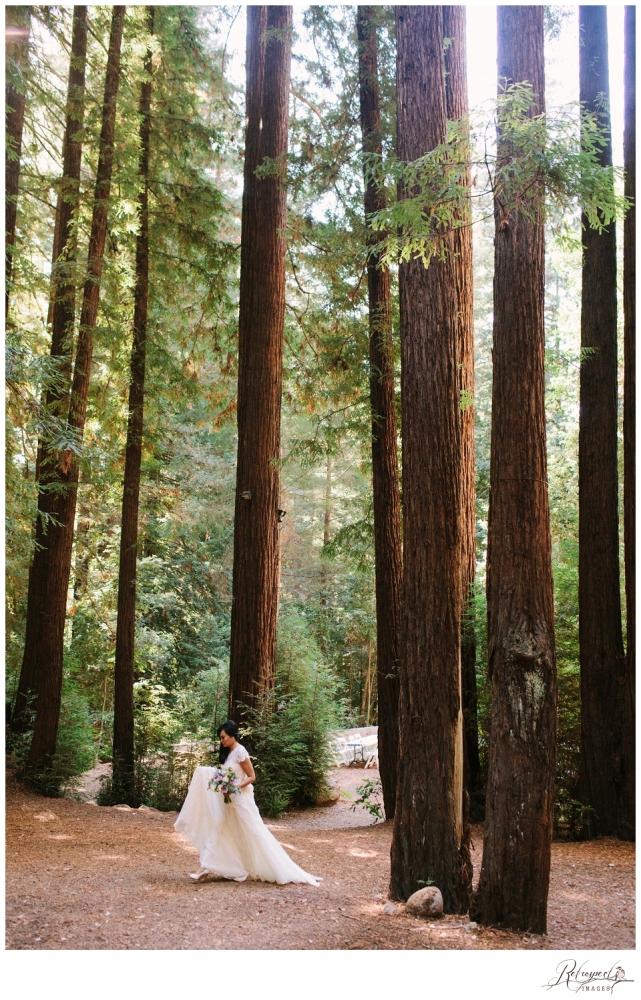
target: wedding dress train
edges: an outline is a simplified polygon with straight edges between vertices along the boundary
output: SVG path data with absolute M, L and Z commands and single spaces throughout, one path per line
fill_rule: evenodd
M 264 824 L 254 800 L 253 785 L 249 784 L 231 797 L 231 802 L 225 804 L 223 794 L 209 790 L 208 785 L 214 774 L 214 768 L 201 766 L 196 769 L 186 798 L 174 827 L 199 850 L 201 867 L 215 874 L 242 882 L 247 878 L 282 884 L 292 882 L 319 885 L 320 878 L 309 874 L 295 864 Z M 239 743 L 227 757 L 224 768 L 233 768 L 238 778 L 242 780 L 246 776 L 239 763 L 250 755 Z

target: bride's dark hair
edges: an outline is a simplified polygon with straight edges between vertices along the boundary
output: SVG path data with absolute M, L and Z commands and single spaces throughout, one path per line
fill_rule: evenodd
M 239 730 L 235 721 L 227 719 L 217 730 L 218 737 L 224 730 L 227 735 L 238 740 L 239 738 Z M 219 751 L 219 762 L 221 765 L 225 763 L 228 756 L 231 751 L 228 747 L 224 747 L 221 743 Z

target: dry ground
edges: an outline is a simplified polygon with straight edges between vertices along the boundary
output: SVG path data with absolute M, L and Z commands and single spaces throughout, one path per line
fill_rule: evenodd
M 7 783 L 7 948 L 17 949 L 634 949 L 634 846 L 611 839 L 553 845 L 548 936 L 522 935 L 488 929 L 467 930 L 467 917 L 449 916 L 434 922 L 383 914 L 389 878 L 390 823 L 371 825 L 365 812 L 352 813 L 346 803 L 289 815 L 268 824 L 283 846 L 305 869 L 324 878 L 321 887 L 230 882 L 217 879 L 193 886 L 186 874 L 198 868 L 197 852 L 173 831 L 174 814 L 101 807 L 71 799 L 47 800 L 27 791 L 10 779 Z M 364 774 L 343 769 L 338 774 L 343 788 L 354 788 Z M 481 829 L 474 828 L 474 865 L 477 876 L 480 862 Z

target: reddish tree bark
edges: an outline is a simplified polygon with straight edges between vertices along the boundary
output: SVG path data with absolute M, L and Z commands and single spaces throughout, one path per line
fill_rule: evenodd
M 592 822 L 594 832 L 605 835 L 618 833 L 621 784 L 623 687 L 625 680 L 625 660 L 622 635 L 619 565 L 617 437 L 617 295 L 616 232 L 614 222 L 601 234 L 583 218 L 583 261 L 581 312 L 581 346 L 593 352 L 582 362 L 580 376 L 579 457 L 579 623 L 581 691 L 582 766 L 588 801 L 595 811 Z M 609 109 L 601 103 L 602 94 L 609 98 L 607 34 L 607 10 L 605 6 L 580 6 L 580 98 L 587 110 L 598 113 L 601 124 L 610 130 Z M 599 154 L 602 165 L 612 165 L 612 148 L 610 140 Z
M 27 63 L 31 10 L 29 5 L 13 5 L 5 8 L 6 34 L 6 113 L 5 190 L 5 280 L 6 284 L 5 307 L 8 316 L 15 238 L 21 155 L 25 105 L 25 88 L 22 76 Z
M 328 453 L 326 460 L 326 474 L 325 497 L 324 519 L 323 534 L 323 546 L 321 564 L 321 594 L 320 603 L 322 607 L 327 607 L 329 583 L 328 561 L 325 557 L 326 549 L 330 542 L 331 532 L 332 486 L 333 456 Z
M 51 294 L 49 312 L 51 327 L 51 342 L 50 355 L 57 368 L 57 382 L 46 394 L 45 403 L 51 414 L 64 420 L 68 403 L 75 305 L 75 283 L 73 273 L 77 251 L 72 220 L 78 206 L 82 151 L 82 143 L 79 137 L 84 120 L 85 75 L 87 42 L 87 6 L 75 6 L 74 11 L 63 152 L 63 172 L 60 182 L 53 242 Z M 59 495 L 57 490 L 59 455 L 44 439 L 39 444 L 37 477 L 39 482 L 38 511 L 35 527 L 35 545 L 29 577 L 25 646 L 18 688 L 12 718 L 12 729 L 22 731 L 28 721 L 26 710 L 35 689 L 35 680 L 40 647 L 39 626 L 43 610 L 41 604 L 49 562 L 48 535 L 52 518 L 56 520 Z
M 394 818 L 396 794 L 398 747 L 398 674 L 402 581 L 401 527 L 394 383 L 394 362 L 392 336 L 392 318 L 389 270 L 380 266 L 378 255 L 372 252 L 368 259 L 369 325 L 370 335 L 370 395 L 372 419 L 372 462 L 375 556 L 379 765 L 386 819 Z M 380 98 L 378 74 L 378 47 L 375 6 L 359 6 L 357 15 L 361 124 L 364 154 L 382 155 L 382 144 Z M 366 220 L 374 213 L 385 208 L 385 196 L 365 170 L 364 202 Z M 381 235 L 368 230 L 369 246 L 375 245 Z
M 74 6 L 73 25 L 63 155 L 63 169 L 58 198 L 53 255 L 51 309 L 52 334 L 51 357 L 60 358 L 59 369 L 65 377 L 60 392 L 48 394 L 50 406 L 57 398 L 67 401 L 71 367 L 71 344 L 75 315 L 76 290 L 73 273 L 76 260 L 76 240 L 73 228 L 73 218 L 79 204 L 82 145 L 80 136 L 84 121 L 85 76 L 87 44 L 87 6 Z
M 27 772 L 41 784 L 55 754 L 60 708 L 65 618 L 71 562 L 79 469 L 78 455 L 65 451 L 58 473 L 57 525 L 50 524 L 48 534 L 49 563 L 42 594 L 42 611 L 39 628 L 36 685 L 37 698 L 34 731 L 27 762 Z M 125 13 L 125 6 L 114 6 L 113 11 L 107 65 L 99 155 L 88 260 L 69 409 L 68 425 L 81 441 L 84 430 L 93 345 L 93 337 L 99 302 L 107 229 L 107 220 L 114 149 L 115 114 L 120 71 L 120 55 Z
M 235 508 L 233 586 L 230 662 L 230 716 L 238 721 L 257 695 L 270 689 L 274 684 L 276 625 L 278 601 L 278 531 L 280 428 L 285 287 L 286 161 L 288 138 L 292 11 L 290 6 L 249 6 L 248 10 L 247 45 L 246 137 L 242 215 L 239 336 L 237 490 Z M 257 178 L 256 169 L 265 163 L 267 170 Z
M 482 814 L 482 792 L 480 788 L 480 763 L 478 743 L 478 724 L 474 614 L 474 593 L 476 558 L 476 518 L 474 408 L 470 400 L 474 397 L 474 330 L 471 207 L 468 196 L 464 221 L 469 224 L 455 230 L 454 237 L 455 269 L 458 298 L 459 349 L 462 432 L 462 460 L 461 483 L 463 511 L 462 542 L 462 584 L 463 606 L 461 641 L 461 654 L 464 730 L 464 781 L 470 800 L 472 818 L 478 819 Z M 469 109 L 468 102 L 466 60 L 466 15 L 464 6 L 444 5 L 443 10 L 443 37 L 450 40 L 445 49 L 447 116 L 449 120 L 459 120 L 467 117 Z M 469 171 L 467 177 L 468 192 L 470 180 Z
M 625 839 L 633 840 L 635 836 L 635 685 L 636 643 L 635 612 L 636 608 L 635 563 L 636 540 L 635 525 L 636 510 L 635 499 L 636 478 L 635 455 L 636 429 L 636 393 L 635 374 L 636 358 L 635 259 L 636 237 L 635 198 L 636 135 L 635 130 L 636 104 L 636 6 L 625 6 L 625 60 L 624 81 L 625 123 L 624 138 L 625 194 L 633 203 L 624 221 L 624 515 L 624 545 L 627 627 L 626 674 L 624 690 L 622 757 L 622 790 L 619 835 Z
M 462 508 L 461 503 L 461 436 L 458 301 L 452 237 L 444 233 L 446 260 L 432 259 L 427 269 L 419 259 L 399 267 L 402 379 L 404 561 L 404 612 L 400 667 L 399 729 L 400 760 L 391 859 L 391 897 L 404 900 L 430 878 L 442 890 L 445 912 L 467 912 L 472 875 L 463 816 L 463 746 L 460 661 Z M 420 157 L 445 139 L 446 107 L 442 6 L 396 6 L 398 155 L 405 163 Z
M 91 521 L 89 515 L 89 508 L 81 504 L 78 514 L 74 548 L 73 587 L 73 603 L 71 635 L 71 648 L 77 642 L 79 635 L 79 619 L 77 613 L 78 606 L 87 592 L 92 553 L 91 549 L 90 536 Z
M 133 696 L 135 636 L 136 585 L 139 497 L 142 454 L 146 345 L 149 287 L 149 216 L 148 193 L 151 122 L 150 114 L 152 87 L 152 52 L 148 50 L 145 63 L 145 78 L 142 84 L 139 105 L 141 150 L 138 175 L 142 186 L 138 201 L 139 229 L 136 246 L 136 280 L 134 298 L 133 338 L 130 368 L 130 381 L 122 508 L 114 682 L 113 771 L 112 784 L 115 801 L 134 805 L 134 702 Z M 148 31 L 153 34 L 154 8 L 148 7 Z
M 544 191 L 531 190 L 528 207 L 536 222 L 495 202 L 495 250 L 491 456 L 487 570 L 488 628 L 488 664 L 492 687 L 491 737 L 482 870 L 473 910 L 482 923 L 541 933 L 546 931 L 553 811 L 556 740 L 556 671 L 553 588 L 547 478 L 544 365 L 544 230 L 540 214 Z M 503 6 L 498 8 L 498 60 L 499 92 L 508 84 L 529 81 L 536 98 L 530 114 L 543 113 L 545 106 L 543 7 L 537 6 Z M 498 156 L 509 162 L 510 147 L 498 132 Z

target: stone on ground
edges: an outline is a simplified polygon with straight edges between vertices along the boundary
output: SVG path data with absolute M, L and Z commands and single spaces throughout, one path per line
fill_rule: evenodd
M 443 899 L 440 890 L 434 886 L 428 886 L 416 892 L 410 896 L 406 903 L 406 913 L 426 919 L 432 919 L 442 916 L 443 912 Z
M 339 783 L 334 779 L 330 779 L 326 784 L 326 788 L 316 800 L 315 805 L 319 807 L 324 807 L 331 806 L 339 801 L 341 792 Z

